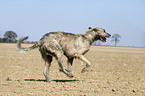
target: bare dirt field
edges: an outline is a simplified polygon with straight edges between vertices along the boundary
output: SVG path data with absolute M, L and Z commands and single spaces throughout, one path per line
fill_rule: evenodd
M 19 53 L 16 49 L 16 44 L 6 44 L 0 43 L 0 96 L 145 96 L 145 48 L 140 48 L 118 47 L 110 47 L 92 46 L 89 52 L 85 56 L 92 64 L 86 73 L 81 73 L 81 69 L 86 65 L 82 65 L 79 60 L 75 60 L 72 68 L 74 76 L 74 78 L 70 78 L 58 70 L 58 65 L 56 60 L 53 61 L 50 72 L 50 79 L 54 81 L 49 83 L 45 82 L 45 79 L 43 75 L 44 66 L 44 62 L 41 58 L 41 56 L 37 48 L 24 54 Z M 26 44 L 22 46 L 31 46 L 31 44 Z M 64 66 L 66 66 L 66 58 L 64 61 Z

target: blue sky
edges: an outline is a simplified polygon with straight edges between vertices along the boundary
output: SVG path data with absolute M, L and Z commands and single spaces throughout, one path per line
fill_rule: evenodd
M 103 28 L 109 33 L 112 35 L 117 33 L 121 35 L 122 39 L 121 37 L 119 44 L 118 42 L 118 46 L 128 46 L 145 47 L 145 0 L 0 0 L 0 37 L 3 37 L 4 33 L 7 31 L 11 30 L 17 33 L 19 38 L 20 37 L 29 36 L 29 41 L 37 41 L 46 33 L 54 31 L 62 31 L 80 34 L 85 34 L 85 32 L 89 26 L 94 27 L 99 27 Z M 109 41 L 112 39 L 108 39 L 108 41 L 104 44 L 107 45 L 113 45 L 115 44 Z

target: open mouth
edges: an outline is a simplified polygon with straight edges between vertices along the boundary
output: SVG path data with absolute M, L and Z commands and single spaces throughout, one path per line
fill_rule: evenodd
M 100 37 L 100 39 L 102 42 L 106 42 L 107 39 L 104 37 Z

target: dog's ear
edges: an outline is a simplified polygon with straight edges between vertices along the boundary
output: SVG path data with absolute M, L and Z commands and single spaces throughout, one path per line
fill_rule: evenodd
M 92 29 L 90 26 L 88 29 Z

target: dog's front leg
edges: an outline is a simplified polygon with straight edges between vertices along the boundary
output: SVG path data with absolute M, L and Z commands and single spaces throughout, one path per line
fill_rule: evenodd
M 91 64 L 83 55 L 79 55 L 75 54 L 76 58 L 77 58 L 85 63 L 86 63 L 86 65 L 82 70 L 81 72 L 83 73 L 87 71 L 87 70 L 90 66 Z

